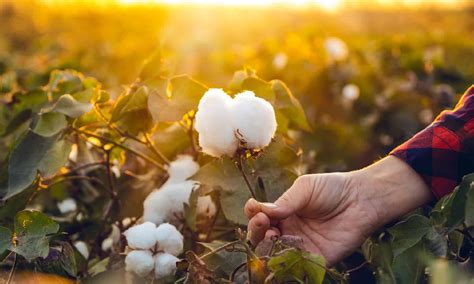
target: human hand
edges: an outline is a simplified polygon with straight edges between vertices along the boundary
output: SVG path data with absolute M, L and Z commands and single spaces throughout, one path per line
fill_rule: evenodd
M 416 173 L 407 165 L 397 158 L 390 156 L 367 168 L 357 171 L 345 173 L 315 174 L 300 176 L 288 190 L 274 203 L 260 203 L 254 199 L 250 199 L 245 206 L 245 213 L 250 220 L 248 226 L 249 236 L 252 243 L 257 245 L 262 239 L 277 235 L 293 235 L 302 237 L 306 250 L 324 255 L 329 267 L 345 257 L 362 244 L 371 233 L 384 224 L 411 211 L 429 200 L 431 195 L 426 185 Z

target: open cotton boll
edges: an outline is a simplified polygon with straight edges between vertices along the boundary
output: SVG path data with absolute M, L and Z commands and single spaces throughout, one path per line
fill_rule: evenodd
M 340 61 L 346 59 L 348 55 L 348 49 L 346 43 L 340 39 L 335 37 L 331 37 L 327 39 L 326 39 L 324 44 L 325 46 L 326 51 L 331 59 L 336 61 Z
M 179 260 L 179 259 L 171 254 L 167 253 L 159 253 L 155 255 L 155 276 L 157 279 L 161 279 L 175 274 L 177 268 L 176 264 Z
M 199 169 L 199 163 L 195 162 L 192 156 L 188 155 L 179 155 L 177 159 L 171 162 L 167 170 L 169 175 L 167 182 L 179 182 L 184 181 L 195 174 Z
M 156 227 L 155 223 L 149 222 L 145 222 L 145 223 L 133 226 L 123 233 L 127 240 L 128 246 L 133 249 L 149 249 L 155 246 L 156 240 L 154 234 Z
M 354 101 L 358 99 L 360 92 L 359 88 L 357 85 L 353 84 L 348 84 L 344 86 L 342 90 L 342 94 L 344 98 L 350 101 Z
M 202 196 L 198 197 L 197 204 L 197 214 L 198 216 L 211 217 L 215 215 L 217 210 L 216 206 L 211 197 L 212 196 L 207 195 L 206 196 Z
M 142 250 L 133 250 L 126 255 L 125 262 L 125 266 L 126 271 L 134 272 L 136 274 L 141 277 L 145 277 L 154 269 L 155 265 L 154 259 L 151 252 L 147 250 L 146 251 Z
M 146 221 L 152 222 L 158 225 L 166 221 L 174 220 L 176 215 L 180 215 L 184 214 L 184 204 L 188 204 L 190 195 L 193 189 L 197 184 L 197 182 L 190 180 L 178 183 L 165 183 L 161 188 L 150 193 L 144 201 L 144 208 L 143 219 Z
M 84 258 L 87 259 L 89 258 L 89 251 L 88 247 L 86 243 L 82 241 L 76 241 L 74 244 L 75 247 Z
M 156 239 L 158 243 L 158 249 L 175 256 L 179 255 L 183 250 L 183 236 L 176 228 L 176 227 L 168 223 L 164 223 L 159 225 L 155 231 Z
M 203 96 L 200 101 L 198 106 L 198 110 L 195 117 L 195 128 L 199 135 L 199 144 L 201 147 L 203 152 L 214 157 L 220 157 L 223 155 L 233 156 L 238 146 L 238 141 L 234 135 L 234 130 L 232 126 L 230 110 L 233 102 L 231 97 L 226 94 L 222 89 L 209 89 Z
M 72 198 L 67 198 L 57 204 L 59 211 L 63 214 L 64 214 L 78 210 L 77 209 L 77 205 L 76 201 Z
M 254 92 L 250 91 L 246 91 L 236 95 L 234 99 L 234 104 L 232 108 L 232 123 L 237 137 L 241 142 L 245 142 L 246 148 L 259 149 L 266 147 L 271 141 L 277 128 L 277 124 L 275 114 L 273 107 L 270 103 L 263 99 L 255 96 Z

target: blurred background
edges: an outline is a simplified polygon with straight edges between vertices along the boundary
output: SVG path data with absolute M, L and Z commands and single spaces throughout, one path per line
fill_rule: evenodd
M 282 79 L 301 101 L 313 129 L 311 133 L 291 133 L 301 141 L 306 151 L 310 171 L 315 172 L 356 169 L 382 156 L 431 122 L 440 111 L 452 107 L 460 96 L 474 81 L 474 3 L 468 0 L 423 1 L 289 0 L 285 1 L 209 0 L 142 0 L 76 0 L 0 0 L 0 100 L 7 101 L 8 95 L 20 89 L 32 89 L 46 84 L 52 69 L 72 68 L 98 78 L 111 93 L 117 95 L 124 85 L 132 83 L 140 73 L 158 71 L 164 75 L 188 74 L 212 87 L 225 87 L 236 71 L 245 68 L 253 68 L 262 79 Z M 9 122 L 4 116 L 0 121 L 0 129 Z

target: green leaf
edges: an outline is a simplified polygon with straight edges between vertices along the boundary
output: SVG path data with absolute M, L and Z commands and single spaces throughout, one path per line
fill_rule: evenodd
M 60 97 L 53 106 L 46 108 L 42 109 L 41 113 L 53 112 L 57 112 L 73 118 L 77 118 L 86 113 L 92 110 L 92 104 L 88 103 L 82 103 L 78 101 L 72 96 L 68 94 L 65 94 Z
M 395 257 L 393 263 L 393 272 L 397 283 L 421 283 L 424 278 L 425 266 L 423 261 L 421 257 L 423 251 L 423 247 L 422 243 L 418 243 L 418 244 L 406 250 L 402 253 Z
M 259 78 L 255 77 L 247 77 L 249 78 L 244 79 L 241 85 L 241 87 L 242 91 L 249 90 L 249 91 L 253 91 L 256 95 L 256 96 L 264 99 L 273 104 L 275 100 L 275 95 L 272 89 L 272 88 L 271 84 Z
M 133 135 L 136 135 L 140 132 L 146 132 L 150 130 L 152 126 L 152 120 L 150 112 L 148 110 L 148 89 L 145 87 L 140 87 L 134 92 L 126 93 L 121 95 L 113 108 L 111 118 L 111 122 L 116 123 L 120 128 Z
M 392 269 L 393 255 L 392 250 L 389 243 L 385 241 L 381 240 L 369 239 L 363 245 L 363 252 L 365 257 L 370 264 L 377 268 L 376 273 L 377 283 L 396 283 L 394 274 Z
M 220 197 L 223 212 L 227 219 L 238 224 L 246 225 L 248 221 L 243 211 L 243 208 L 247 200 L 251 197 L 246 184 L 241 174 L 233 162 L 228 157 L 221 160 L 216 160 L 203 166 L 193 178 L 203 184 L 213 187 L 218 187 L 222 190 Z
M 81 73 L 74 70 L 53 70 L 50 75 L 50 79 L 47 86 L 50 91 L 54 92 L 55 97 L 57 95 L 69 94 L 77 92 L 83 89 L 83 85 L 82 84 L 83 76 Z
M 294 248 L 283 251 L 270 258 L 268 261 L 267 266 L 274 274 L 275 279 L 280 282 L 291 281 L 301 281 L 307 283 L 322 283 L 325 275 L 325 261 L 323 257 L 319 255 L 317 255 Z
M 61 167 L 65 165 L 68 159 L 69 155 L 71 151 L 72 144 L 69 140 L 63 139 L 56 142 L 53 147 L 49 149 L 49 150 L 41 161 L 38 166 L 38 170 L 39 170 L 42 176 L 48 178 L 55 174 Z
M 76 277 L 78 270 L 73 247 L 69 243 L 65 242 L 60 242 L 60 246 L 56 247 L 50 247 L 49 253 L 47 257 L 43 259 L 37 259 L 35 262 L 35 266 L 42 272 L 59 275 L 67 277 Z
M 222 250 L 206 258 L 205 261 L 208 267 L 213 270 L 222 272 L 226 275 L 230 275 L 237 266 L 246 261 L 246 254 L 242 252 L 231 252 L 224 250 Z M 221 246 L 226 244 L 226 242 L 217 240 L 210 243 L 202 242 L 197 243 L 206 248 L 206 252 L 215 250 Z
M 59 225 L 41 212 L 25 210 L 18 213 L 15 219 L 14 228 L 16 239 L 16 244 L 12 246 L 12 250 L 24 257 L 29 261 L 30 261 L 38 257 L 47 257 L 49 250 L 49 235 L 57 233 L 59 229 Z
M 392 236 L 392 244 L 393 254 L 394 258 L 395 258 L 406 250 L 416 245 L 429 231 L 431 227 L 429 219 L 424 216 L 420 215 L 412 215 L 406 219 L 396 224 L 392 227 L 388 229 L 389 232 Z
M 197 207 L 198 198 L 200 195 L 199 189 L 194 189 L 196 190 L 193 190 L 189 198 L 189 200 L 188 204 L 184 203 L 184 211 L 185 219 L 186 223 L 193 232 L 196 231 Z
M 468 227 L 470 227 L 474 226 L 474 183 L 472 182 L 471 181 L 469 193 L 468 191 L 467 196 L 465 208 L 465 222 Z
M 18 129 L 28 121 L 31 117 L 32 113 L 30 109 L 26 109 L 16 114 L 13 118 L 8 124 L 5 128 L 5 129 L 1 134 L 2 138 L 3 137 L 12 133 Z
M 5 251 L 10 249 L 10 247 L 12 244 L 12 233 L 10 229 L 3 227 L 0 226 L 0 255 L 4 253 Z
M 53 146 L 56 140 L 56 136 L 50 137 L 44 137 L 36 134 L 29 130 L 21 139 L 12 151 L 9 158 L 8 175 L 8 186 L 6 192 L 6 194 L 3 199 L 5 200 L 21 192 L 29 186 L 33 182 L 37 175 L 37 171 L 42 160 L 45 155 Z
M 277 109 L 290 120 L 290 123 L 294 126 L 307 131 L 311 131 L 311 128 L 308 122 L 304 111 L 299 101 L 294 97 L 289 89 L 282 81 L 278 80 L 273 80 L 270 82 L 275 96 L 275 108 Z
M 62 130 L 67 126 L 67 122 L 66 118 L 63 114 L 54 112 L 47 112 L 49 113 L 44 113 L 40 115 L 39 119 L 34 128 L 33 132 L 42 136 L 47 137 L 53 136 Z
M 27 109 L 31 110 L 34 112 L 38 112 L 48 101 L 48 93 L 43 90 L 39 89 L 35 89 L 24 93 L 16 93 L 13 99 L 15 102 L 13 108 L 15 112 L 19 112 L 23 111 Z
M 184 114 L 196 109 L 200 99 L 207 90 L 208 88 L 204 85 L 185 75 L 181 76 L 178 76 L 171 79 L 167 87 L 167 92 L 161 91 L 154 92 L 152 96 L 152 101 L 150 108 L 154 114 L 153 115 L 156 122 L 175 121 L 181 120 Z

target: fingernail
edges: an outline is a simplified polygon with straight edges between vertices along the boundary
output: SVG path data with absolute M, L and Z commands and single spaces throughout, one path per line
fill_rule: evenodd
M 264 203 L 260 203 L 261 205 L 270 209 L 276 209 L 278 206 L 276 204 L 267 202 L 262 202 Z

